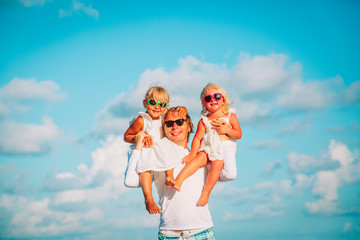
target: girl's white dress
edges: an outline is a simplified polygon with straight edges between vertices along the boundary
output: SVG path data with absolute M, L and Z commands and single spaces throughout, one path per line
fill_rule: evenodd
M 221 181 L 227 181 L 235 179 L 237 174 L 235 154 L 236 154 L 236 140 L 232 138 L 229 140 L 221 141 L 220 137 L 215 129 L 212 129 L 211 122 L 205 114 L 201 114 L 202 120 L 206 128 L 204 136 L 201 142 L 201 145 L 199 151 L 203 151 L 207 154 L 210 161 L 219 160 L 224 160 L 224 166 L 220 178 Z M 236 114 L 236 110 L 234 108 L 230 108 L 228 113 L 226 117 L 220 119 L 225 120 L 228 124 L 232 113 Z
M 166 138 L 162 138 L 162 122 L 161 118 L 157 120 L 152 119 L 149 114 L 140 111 L 137 115 L 133 116 L 132 120 L 128 123 L 131 125 L 134 120 L 141 116 L 144 121 L 144 126 L 142 131 L 149 135 L 153 138 L 153 146 L 150 148 L 146 148 L 144 147 L 142 151 L 134 150 L 134 144 L 131 145 L 128 154 L 128 164 L 126 169 L 124 182 L 127 187 L 139 187 L 139 173 L 147 171 L 164 171 L 173 168 L 179 164 L 178 159 L 173 157 L 173 153 L 180 147 Z

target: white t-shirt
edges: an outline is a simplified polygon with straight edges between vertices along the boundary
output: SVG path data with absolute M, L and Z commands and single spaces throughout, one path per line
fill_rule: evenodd
M 203 166 L 183 182 L 180 193 L 170 186 L 165 185 L 165 172 L 153 172 L 154 176 L 154 180 L 158 191 L 162 212 L 160 216 L 160 229 L 175 230 L 185 230 L 203 228 L 209 228 L 213 226 L 212 220 L 208 205 L 202 206 L 195 206 L 200 197 L 207 175 Z M 174 177 L 176 177 L 185 165 L 181 164 L 181 160 L 190 152 L 186 149 L 181 148 L 175 153 L 174 151 L 173 157 L 178 159 L 179 163 L 174 170 Z

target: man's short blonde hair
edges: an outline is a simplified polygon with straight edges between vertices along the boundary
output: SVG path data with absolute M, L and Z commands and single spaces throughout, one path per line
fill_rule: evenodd
M 165 136 L 165 130 L 164 132 L 165 125 L 165 121 L 170 113 L 171 114 L 172 114 L 178 111 L 175 109 L 178 107 L 171 107 L 173 108 L 169 108 L 165 113 L 162 119 L 162 126 L 163 136 Z M 190 133 L 194 132 L 193 131 L 193 124 L 190 116 L 189 115 L 188 113 L 185 118 L 186 118 L 186 121 L 189 127 L 190 127 L 190 131 L 187 137 L 187 141 L 189 141 Z

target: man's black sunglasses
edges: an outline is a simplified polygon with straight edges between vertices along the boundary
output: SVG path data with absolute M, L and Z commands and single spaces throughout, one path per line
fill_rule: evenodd
M 167 127 L 172 127 L 174 124 L 175 122 L 177 126 L 182 126 L 183 124 L 186 120 L 187 119 L 178 119 L 174 121 L 165 121 L 166 128 Z

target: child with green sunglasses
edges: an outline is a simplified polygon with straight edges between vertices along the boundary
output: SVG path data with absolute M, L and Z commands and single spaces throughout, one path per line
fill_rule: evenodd
M 147 135 L 143 138 L 144 147 L 151 147 L 154 143 L 154 142 L 159 140 L 163 137 L 162 130 L 162 117 L 167 109 L 169 101 L 169 94 L 163 87 L 155 86 L 149 89 L 146 93 L 143 101 L 143 105 L 147 112 L 140 112 L 134 117 L 124 135 L 124 141 L 130 143 L 135 144 L 137 134 L 144 133 Z M 161 213 L 161 209 L 155 204 L 152 194 L 152 180 L 151 171 L 137 173 L 136 168 L 138 162 L 141 158 L 137 151 L 133 151 L 134 145 L 131 145 L 128 155 L 128 165 L 125 174 L 125 180 L 124 182 L 127 187 L 137 187 L 141 186 L 144 194 L 146 209 L 150 214 Z M 186 107 L 178 107 L 182 115 L 186 116 L 187 112 Z

